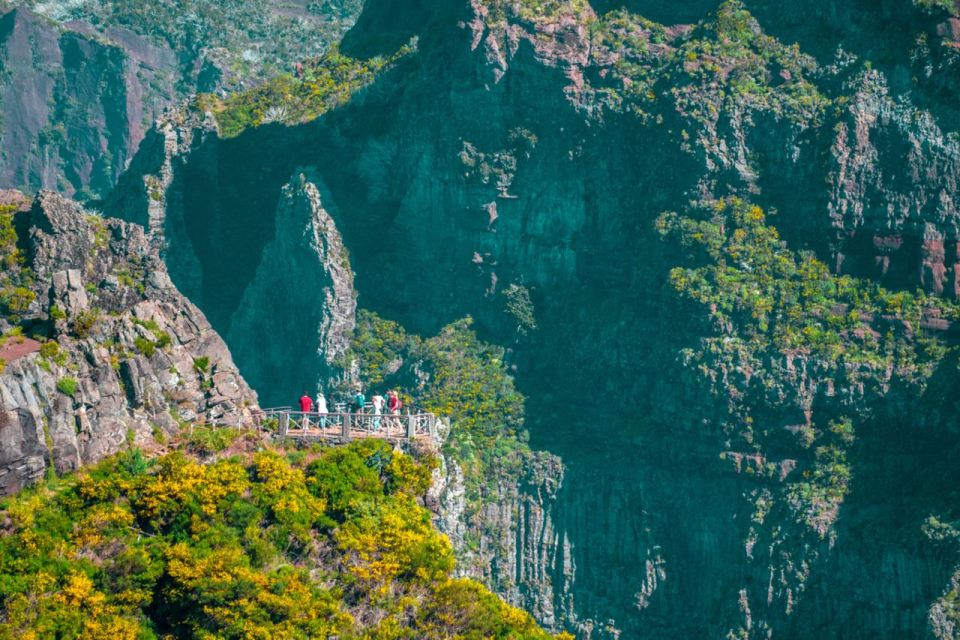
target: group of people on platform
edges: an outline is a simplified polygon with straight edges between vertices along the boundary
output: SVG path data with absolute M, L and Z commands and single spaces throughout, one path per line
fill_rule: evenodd
M 349 413 L 358 414 L 370 414 L 374 416 L 374 428 L 380 429 L 380 416 L 386 414 L 397 416 L 401 414 L 403 404 L 396 390 L 388 390 L 386 398 L 378 393 L 373 395 L 368 406 L 367 399 L 362 389 L 358 387 L 350 403 L 343 403 L 344 407 L 349 404 Z M 320 414 L 322 427 L 326 426 L 325 416 L 331 413 L 329 410 L 327 400 L 322 391 L 318 392 L 315 401 L 310 397 L 309 393 L 305 391 L 299 401 L 300 411 L 305 414 L 313 413 Z M 343 412 L 338 410 L 333 413 Z

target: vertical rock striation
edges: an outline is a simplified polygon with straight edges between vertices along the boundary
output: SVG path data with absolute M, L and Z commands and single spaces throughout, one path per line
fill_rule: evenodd
M 200 311 L 174 288 L 164 266 L 139 226 L 99 217 L 58 195 L 42 191 L 29 211 L 16 215 L 29 266 L 34 274 L 37 299 L 26 320 L 50 336 L 50 348 L 11 360 L 0 376 L 0 422 L 0 492 L 9 493 L 39 479 L 47 470 L 61 474 L 132 445 L 148 445 L 180 429 L 180 419 L 234 426 L 250 423 L 257 397 L 239 375 L 223 340 L 213 330 Z
M 519 469 L 495 471 L 483 490 L 485 494 L 479 513 L 471 513 L 466 498 L 467 491 L 463 470 L 453 454 L 444 455 L 441 466 L 434 474 L 434 482 L 429 498 L 436 514 L 436 526 L 451 539 L 458 556 L 458 573 L 483 581 L 510 603 L 528 610 L 548 629 L 562 629 L 578 623 L 570 591 L 575 575 L 571 542 L 556 524 L 557 493 L 563 484 L 564 468 L 561 459 L 546 452 L 534 452 L 524 457 Z
M 80 24 L 64 27 L 20 7 L 0 17 L 0 65 L 5 71 L 0 87 L 0 140 L 4 149 L 0 157 L 0 185 L 33 191 L 39 188 L 53 189 L 69 195 L 89 198 L 106 195 L 124 170 L 156 117 L 176 98 L 176 53 L 123 29 L 110 29 L 107 34 L 98 34 Z
M 226 337 L 245 376 L 258 388 L 287 389 L 287 396 L 265 397 L 266 401 L 280 405 L 305 389 L 311 390 L 337 376 L 336 362 L 345 354 L 355 323 L 356 303 L 349 257 L 336 226 L 329 199 L 324 197 L 322 183 L 308 168 L 297 171 L 281 192 L 275 219 L 275 236 L 264 248 L 260 264 L 233 317 Z M 290 340 L 292 335 L 303 339 Z

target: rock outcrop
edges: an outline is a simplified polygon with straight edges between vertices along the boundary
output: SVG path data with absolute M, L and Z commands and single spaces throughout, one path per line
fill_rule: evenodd
M 265 402 L 282 406 L 304 390 L 313 391 L 339 376 L 338 361 L 345 355 L 355 323 L 356 302 L 349 258 L 335 223 L 322 181 L 305 169 L 297 171 L 281 192 L 276 214 L 275 237 L 265 248 L 257 271 L 232 318 L 226 338 L 246 378 L 258 388 L 287 389 L 287 396 L 265 397 Z M 290 335 L 310 337 L 306 342 L 290 341 Z
M 213 330 L 200 311 L 174 288 L 163 264 L 140 226 L 97 216 L 61 196 L 42 191 L 30 209 L 15 216 L 28 267 L 32 270 L 37 299 L 23 320 L 47 340 L 39 351 L 9 362 L 0 377 L 0 398 L 3 410 L 0 431 L 0 492 L 9 493 L 39 479 L 46 472 L 65 473 L 129 446 L 155 443 L 180 430 L 182 420 L 237 427 L 249 423 L 258 399 L 239 374 L 225 343 Z
M 919 112 L 904 101 L 898 102 L 891 97 L 885 78 L 875 70 L 863 74 L 852 83 L 852 101 L 847 110 L 848 118 L 838 123 L 832 153 L 835 166 L 831 174 L 831 192 L 828 211 L 838 239 L 833 260 L 838 270 L 870 276 L 880 282 L 897 286 L 920 285 L 929 292 L 954 298 L 960 297 L 960 255 L 957 251 L 960 234 L 960 141 L 942 132 L 931 112 Z M 901 162 L 895 164 L 890 157 L 899 154 Z
M 0 158 L 0 186 L 31 190 L 43 188 L 88 198 L 108 193 L 129 162 L 154 120 L 176 97 L 177 54 L 125 29 L 109 29 L 107 34 L 97 34 L 80 24 L 63 27 L 22 7 L 0 16 L 0 62 L 5 72 L 0 88 L 0 138 L 4 150 Z

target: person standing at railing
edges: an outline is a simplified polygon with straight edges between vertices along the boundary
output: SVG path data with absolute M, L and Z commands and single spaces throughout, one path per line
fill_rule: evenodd
M 362 415 L 366 401 L 366 398 L 361 388 L 358 387 L 356 393 L 354 397 L 354 403 L 356 407 L 356 413 Z
M 388 390 L 387 408 L 391 416 L 398 416 L 392 419 L 392 423 L 398 428 L 402 428 L 399 417 L 401 412 L 402 404 L 396 390 Z
M 377 393 L 373 396 L 371 400 L 373 407 L 374 419 L 373 423 L 375 431 L 379 431 L 381 424 L 381 417 L 385 403 L 385 399 Z
M 318 391 L 316 402 L 316 411 L 320 417 L 320 421 L 321 429 L 325 429 L 327 420 L 326 415 L 328 412 L 328 408 L 326 399 L 322 391 Z
M 400 415 L 402 403 L 396 390 L 392 390 L 388 392 L 388 398 L 387 405 L 389 412 L 393 415 Z
M 302 413 L 302 426 L 305 430 L 308 427 L 307 416 L 311 411 L 313 406 L 313 402 L 307 391 L 305 391 L 299 401 L 300 409 Z
M 299 401 L 300 411 L 303 413 L 309 413 L 312 409 L 313 405 L 313 401 L 310 397 L 308 393 L 305 391 Z

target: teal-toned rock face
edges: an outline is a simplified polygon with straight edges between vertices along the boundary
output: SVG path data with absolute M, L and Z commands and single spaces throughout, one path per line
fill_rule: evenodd
M 0 184 L 33 192 L 44 187 L 86 200 L 98 200 L 107 194 L 130 163 L 155 119 L 168 109 L 198 92 L 234 91 L 255 86 L 279 75 L 295 73 L 298 63 L 324 52 L 354 23 L 362 3 L 358 0 L 281 3 L 264 0 L 252 2 L 201 2 L 124 0 L 117 2 L 45 2 L 26 0 L 0 5 L 0 65 L 4 71 L 0 84 L 0 137 L 4 151 L 0 159 Z
M 305 388 L 334 376 L 355 307 L 369 309 L 424 337 L 469 314 L 481 339 L 501 345 L 525 404 L 531 447 L 561 456 L 508 467 L 479 498 L 469 494 L 469 460 L 445 470 L 447 516 L 486 500 L 467 527 L 448 516 L 443 525 L 476 562 L 468 568 L 549 626 L 574 630 L 586 638 L 954 638 L 957 633 L 958 517 L 957 298 L 960 294 L 960 86 L 960 23 L 949 3 L 902 0 L 715 1 L 369 0 L 337 52 L 308 65 L 308 72 L 223 99 L 208 96 L 161 120 L 104 206 L 110 213 L 147 223 L 163 246 L 171 277 L 226 339 L 264 405 L 291 404 Z

